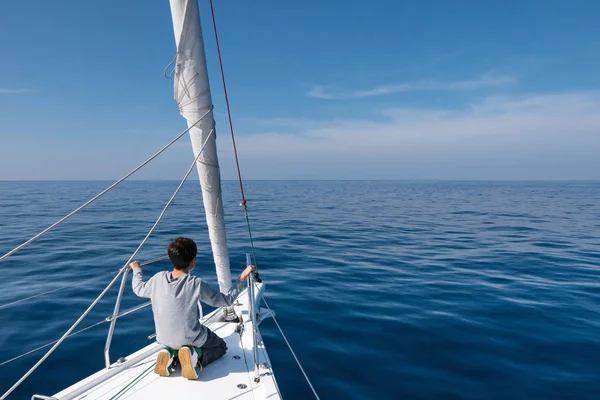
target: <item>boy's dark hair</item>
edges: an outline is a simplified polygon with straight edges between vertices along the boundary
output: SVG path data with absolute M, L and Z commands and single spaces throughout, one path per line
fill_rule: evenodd
M 180 270 L 184 270 L 188 268 L 190 264 L 197 254 L 197 247 L 194 241 L 191 239 L 183 237 L 179 237 L 168 244 L 167 249 L 169 258 L 175 269 Z

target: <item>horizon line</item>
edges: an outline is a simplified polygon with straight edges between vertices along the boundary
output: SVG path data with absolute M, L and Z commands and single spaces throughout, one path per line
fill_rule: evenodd
M 390 182 L 581 182 L 600 183 L 600 179 L 577 178 L 565 179 L 554 179 L 550 178 L 546 179 L 483 179 L 439 178 L 378 178 L 358 179 L 325 178 L 321 179 L 244 179 L 243 181 L 248 182 L 252 181 L 259 182 L 271 181 L 272 182 L 334 182 L 338 181 L 355 182 L 367 182 L 371 181 Z M 117 180 L 111 179 L 0 179 L 0 182 L 59 182 L 114 182 Z M 129 182 L 178 182 L 181 180 L 173 179 L 149 178 L 151 179 L 134 179 L 126 180 Z M 222 182 L 238 182 L 238 179 L 221 179 Z

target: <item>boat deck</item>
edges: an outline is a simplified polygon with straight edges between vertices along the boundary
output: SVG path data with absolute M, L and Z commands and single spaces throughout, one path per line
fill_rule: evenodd
M 52 396 L 57 399 L 103 399 L 107 400 L 126 399 L 216 399 L 234 399 L 238 400 L 261 399 L 281 399 L 276 383 L 269 358 L 258 330 L 257 335 L 260 381 L 254 382 L 254 366 L 252 332 L 252 323 L 248 316 L 248 296 L 246 292 L 240 295 L 238 304 L 234 307 L 238 316 L 242 315 L 243 327 L 241 334 L 237 332 L 238 323 L 216 321 L 215 316 L 220 315 L 221 308 L 203 319 L 203 323 L 226 341 L 229 350 L 224 356 L 199 372 L 198 380 L 194 381 L 182 378 L 179 366 L 169 377 L 160 377 L 153 372 L 157 352 L 163 347 L 156 342 L 130 355 L 123 361 L 113 364 L 109 369 L 105 369 Z M 261 310 L 264 318 L 269 311 Z

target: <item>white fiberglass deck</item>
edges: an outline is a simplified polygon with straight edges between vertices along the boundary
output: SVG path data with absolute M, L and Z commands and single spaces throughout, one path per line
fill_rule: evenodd
M 156 342 L 126 357 L 126 361 L 113 364 L 110 369 L 104 369 L 64 390 L 54 395 L 56 399 L 173 399 L 234 399 L 238 400 L 251 399 L 280 399 L 281 397 L 277 387 L 269 359 L 260 334 L 257 329 L 257 336 L 260 378 L 260 382 L 254 382 L 254 362 L 252 346 L 252 325 L 248 313 L 248 293 L 240 294 L 238 305 L 234 306 L 237 315 L 241 315 L 244 328 L 241 335 L 236 330 L 239 324 L 215 321 L 215 317 L 222 309 L 217 310 L 203 319 L 204 324 L 225 340 L 228 347 L 227 353 L 221 358 L 200 371 L 198 380 L 194 381 L 182 378 L 180 368 L 176 367 L 169 377 L 160 377 L 153 372 L 156 353 L 163 347 Z M 263 309 L 262 314 L 269 313 Z

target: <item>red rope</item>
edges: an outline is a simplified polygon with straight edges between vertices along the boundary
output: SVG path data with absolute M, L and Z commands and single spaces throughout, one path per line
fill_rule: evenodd
M 224 72 L 218 36 L 215 15 L 213 6 L 213 2 L 214 1 L 210 0 L 210 5 L 212 17 L 212 21 L 214 30 L 219 61 L 223 87 L 226 104 L 228 115 L 229 123 L 233 146 L 237 170 L 241 193 L 242 201 L 242 205 L 246 206 L 246 201 L 244 193 L 243 185 L 239 163 L 237 152 L 235 139 L 230 107 Z

